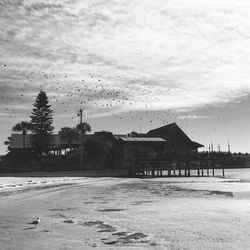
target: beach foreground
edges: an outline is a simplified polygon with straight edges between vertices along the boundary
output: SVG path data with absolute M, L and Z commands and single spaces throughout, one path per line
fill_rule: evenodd
M 227 179 L 208 177 L 139 179 L 66 177 L 54 178 L 22 178 L 0 177 L 0 249 L 122 249 L 249 249 L 250 241 L 250 191 L 249 170 L 242 170 L 241 176 L 233 170 Z M 38 225 L 28 224 L 38 217 L 42 219 Z

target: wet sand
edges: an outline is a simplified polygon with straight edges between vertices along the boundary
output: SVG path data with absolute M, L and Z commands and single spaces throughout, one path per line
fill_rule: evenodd
M 83 178 L 56 180 L 51 184 L 41 183 L 32 187 L 10 189 L 0 192 L 0 249 L 119 249 L 249 249 L 250 241 L 250 184 L 239 179 L 233 179 L 205 178 L 159 178 L 155 179 Z M 28 223 L 37 218 L 41 217 L 41 221 L 36 227 Z M 36 180 L 30 178 L 31 182 Z

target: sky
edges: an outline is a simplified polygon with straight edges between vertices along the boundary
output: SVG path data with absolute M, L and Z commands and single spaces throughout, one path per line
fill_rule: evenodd
M 36 97 L 40 90 L 46 91 L 52 108 L 55 112 L 54 120 L 55 134 L 63 126 L 76 126 L 79 121 L 77 111 L 83 107 L 84 120 L 90 124 L 93 132 L 102 130 L 111 131 L 115 133 L 142 132 L 174 122 L 178 124 L 191 139 L 205 145 L 204 150 L 208 150 L 208 145 L 212 142 L 216 150 L 219 143 L 222 150 L 227 150 L 228 140 L 233 152 L 250 152 L 250 2 L 246 0 L 195 0 L 191 1 L 177 0 L 59 0 L 40 1 L 36 0 L 0 0 L 0 124 L 1 128 L 0 141 L 0 154 L 6 154 L 6 147 L 3 143 L 11 133 L 11 129 L 17 122 L 30 120 L 29 116 Z

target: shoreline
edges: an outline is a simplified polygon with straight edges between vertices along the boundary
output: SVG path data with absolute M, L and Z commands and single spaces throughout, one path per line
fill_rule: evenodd
M 75 178 L 47 178 L 54 182 L 40 183 L 43 188 L 28 185 L 28 190 L 23 189 L 16 193 L 0 197 L 0 250 L 38 249 L 44 250 L 51 249 L 133 249 L 139 250 L 156 249 L 247 249 L 250 244 L 250 235 L 249 230 L 250 220 L 249 216 L 250 202 L 250 183 L 240 182 L 238 178 L 225 179 L 212 177 L 156 178 L 139 179 L 135 178 L 89 178 L 85 177 Z M 37 217 L 41 217 L 41 222 L 36 226 L 27 225 Z M 39 178 L 28 178 L 22 180 L 38 182 Z M 241 173 L 246 177 L 246 173 Z

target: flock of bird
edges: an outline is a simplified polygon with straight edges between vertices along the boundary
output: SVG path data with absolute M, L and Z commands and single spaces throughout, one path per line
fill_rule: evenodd
M 51 75 L 42 71 L 40 81 L 44 82 L 44 85 L 39 86 L 40 89 L 45 89 L 49 96 L 50 102 L 55 109 L 63 113 L 70 114 L 68 113 L 74 114 L 80 106 L 85 109 L 85 116 L 91 117 L 96 115 L 96 111 L 99 113 L 106 112 L 110 112 L 119 119 L 123 119 L 128 112 L 130 120 L 134 120 L 138 119 L 142 121 L 143 117 L 137 117 L 136 112 L 133 112 L 133 105 L 141 100 L 134 99 L 129 89 L 125 87 L 121 88 L 113 87 L 104 84 L 100 78 L 95 79 L 96 77 L 90 73 L 88 75 L 89 79 L 85 80 L 83 79 L 73 84 L 70 82 L 68 74 L 63 76 L 64 83 L 57 81 L 55 73 Z M 9 107 L 2 107 L 2 112 L 8 114 L 10 119 L 17 109 L 7 104 L 15 104 L 28 102 L 32 102 L 36 94 L 32 96 L 28 92 L 30 87 L 34 88 L 34 80 L 26 80 L 25 83 L 17 81 L 14 86 L 3 87 L 0 92 L 1 98 L 1 103 L 5 104 Z M 125 105 L 130 107 L 130 111 L 114 112 Z M 167 122 L 166 119 L 161 119 L 164 124 Z M 72 115 L 71 119 L 75 119 L 77 117 Z M 29 116 L 30 111 L 25 113 Z M 146 114 L 149 114 L 149 111 L 145 111 Z M 145 104 L 145 109 L 147 109 L 147 104 Z M 159 116 L 156 120 L 160 120 Z M 2 66 L 7 67 L 7 64 Z M 152 120 L 154 117 L 149 122 L 153 122 Z M 90 80 L 92 80 L 90 84 Z
M 48 95 L 50 103 L 58 115 L 64 116 L 73 120 L 77 120 L 77 111 L 83 107 L 85 119 L 90 119 L 107 112 L 117 119 L 135 122 L 138 126 L 147 123 L 157 126 L 168 124 L 172 122 L 176 122 L 179 117 L 183 117 L 181 123 L 181 127 L 184 128 L 188 126 L 190 117 L 188 112 L 182 112 L 174 113 L 172 110 L 166 111 L 163 106 L 162 109 L 157 111 L 151 112 L 152 108 L 152 104 L 146 103 L 149 97 L 145 96 L 140 99 L 139 95 L 134 96 L 130 90 L 131 86 L 115 87 L 104 83 L 101 77 L 88 73 L 85 79 L 75 81 L 70 75 L 54 74 L 49 74 L 45 72 L 41 72 L 36 79 L 25 80 L 24 82 L 16 81 L 15 85 L 11 84 L 4 86 L 0 85 L 0 92 L 1 112 L 11 119 L 17 113 L 22 113 L 29 116 L 32 109 L 31 105 L 34 101 L 36 96 L 40 89 L 45 90 Z M 136 104 L 144 102 L 144 111 L 137 111 L 134 107 Z M 31 108 L 22 108 L 19 103 L 26 104 Z M 155 96 L 155 102 L 160 101 L 160 96 Z M 194 134 L 198 131 L 189 129 L 190 134 Z M 7 64 L 2 65 L 3 70 L 9 68 Z M 36 82 L 43 82 L 43 85 L 38 86 Z M 120 76 L 117 76 L 117 80 L 120 81 Z

